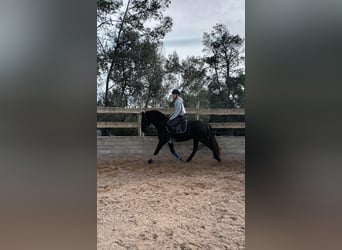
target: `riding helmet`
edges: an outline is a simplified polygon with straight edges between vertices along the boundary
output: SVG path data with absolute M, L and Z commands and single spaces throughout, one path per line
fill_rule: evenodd
M 180 95 L 180 93 L 177 89 L 173 89 L 175 90 L 172 90 L 172 94 L 175 94 Z

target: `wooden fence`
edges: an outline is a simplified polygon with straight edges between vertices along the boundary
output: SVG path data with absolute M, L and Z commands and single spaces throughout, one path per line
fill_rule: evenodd
M 165 114 L 169 114 L 174 110 L 170 108 L 169 109 L 147 108 L 142 109 L 136 108 L 129 108 L 109 107 L 105 107 L 97 106 L 97 114 L 137 114 L 138 117 L 137 122 L 97 122 L 97 129 L 104 128 L 137 128 L 139 132 L 137 134 L 141 135 L 140 127 L 141 125 L 141 112 L 151 110 L 158 110 Z M 240 108 L 230 109 L 204 109 L 190 108 L 186 108 L 187 114 L 191 114 L 196 115 L 196 119 L 200 119 L 200 115 L 245 115 L 245 110 Z M 225 122 L 223 123 L 209 123 L 214 128 L 228 128 L 226 129 L 235 128 L 233 129 L 240 128 L 245 128 L 245 122 Z

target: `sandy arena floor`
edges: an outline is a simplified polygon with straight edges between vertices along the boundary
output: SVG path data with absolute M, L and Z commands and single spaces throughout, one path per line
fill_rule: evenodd
M 158 156 L 153 164 L 148 165 L 146 155 L 126 156 L 119 157 L 111 155 L 98 156 L 97 180 L 98 184 L 97 211 L 98 236 L 97 249 L 196 249 L 245 249 L 245 181 L 244 160 L 240 158 L 230 158 L 222 156 L 223 162 L 219 163 L 206 154 L 197 153 L 192 162 L 188 163 L 176 160 L 170 156 Z

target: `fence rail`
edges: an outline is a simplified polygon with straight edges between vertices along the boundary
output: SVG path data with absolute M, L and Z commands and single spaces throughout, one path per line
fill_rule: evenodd
M 142 109 L 136 108 L 132 108 L 110 107 L 104 107 L 98 106 L 97 109 L 97 113 L 103 113 L 101 114 L 110 113 L 117 114 L 121 113 L 126 114 L 138 114 L 143 111 L 154 110 L 158 110 L 163 113 L 165 114 L 169 114 L 174 110 L 170 108 L 165 109 L 153 108 L 146 108 Z M 207 109 L 199 108 L 201 109 L 193 108 L 186 108 L 187 114 L 211 115 L 245 115 L 245 110 L 241 108 L 227 109 Z
M 166 109 L 150 108 L 139 109 L 141 108 L 132 108 L 110 107 L 103 107 L 97 106 L 97 114 L 137 114 L 138 118 L 137 122 L 97 122 L 97 128 L 137 128 L 139 131 L 139 135 L 141 135 L 140 127 L 141 115 L 142 111 L 154 110 L 158 110 L 165 114 L 169 114 L 174 110 L 170 108 Z M 187 114 L 195 114 L 198 120 L 200 115 L 245 115 L 245 110 L 240 108 L 230 109 L 205 109 L 187 108 Z M 220 123 L 209 123 L 214 128 L 222 128 L 227 129 L 234 128 L 232 129 L 241 128 L 245 128 L 245 122 L 222 122 Z

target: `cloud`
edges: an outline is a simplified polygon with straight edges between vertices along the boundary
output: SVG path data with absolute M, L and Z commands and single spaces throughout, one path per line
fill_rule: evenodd
M 165 44 L 164 45 L 179 47 L 182 46 L 188 47 L 186 46 L 193 46 L 193 45 L 198 43 L 198 39 L 197 37 L 195 38 L 181 37 L 179 38 L 173 38 L 169 39 L 163 43 Z
M 181 59 L 192 55 L 197 56 L 201 56 L 203 47 L 202 43 L 203 33 L 211 31 L 213 26 L 219 23 L 224 23 L 232 34 L 237 34 L 244 38 L 245 34 L 245 5 L 244 1 L 238 0 L 175 0 L 171 2 L 170 7 L 165 11 L 165 15 L 168 15 L 173 18 L 174 22 L 172 31 L 167 34 L 164 41 L 164 49 L 167 54 L 176 50 Z

